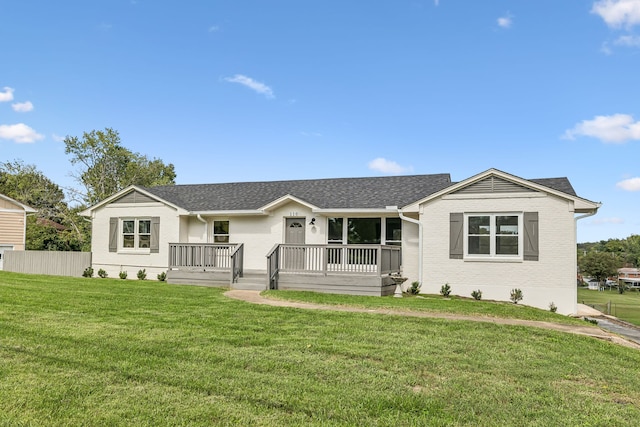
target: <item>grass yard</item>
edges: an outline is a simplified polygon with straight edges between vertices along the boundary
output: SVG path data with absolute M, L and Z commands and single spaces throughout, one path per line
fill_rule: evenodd
M 578 302 L 596 306 L 597 309 L 605 312 L 607 309 L 607 304 L 611 302 L 611 315 L 615 316 L 621 319 L 634 324 L 640 326 L 640 292 L 636 291 L 627 291 L 623 294 L 619 294 L 618 290 L 616 289 L 602 291 L 590 290 L 586 288 L 578 288 Z
M 433 312 L 473 316 L 478 316 L 502 318 L 514 318 L 526 320 L 547 321 L 559 323 L 584 325 L 584 320 L 569 317 L 519 304 L 484 300 L 477 301 L 470 298 L 454 296 L 445 299 L 440 295 L 424 295 L 414 296 L 405 294 L 403 298 L 358 296 L 296 291 L 265 291 L 263 294 L 271 298 L 294 301 L 307 302 L 328 305 L 342 305 L 371 308 L 391 309 L 405 311 L 416 311 Z
M 171 426 L 181 425 L 308 426 L 375 425 L 379 426 L 454 425 L 492 426 L 497 425 L 537 426 L 560 425 L 636 425 L 640 415 L 640 378 L 637 374 L 640 351 L 586 337 L 532 328 L 460 321 L 256 306 L 224 297 L 222 289 L 167 285 L 159 282 L 31 276 L 0 272 L 0 426 L 42 425 L 53 426 L 102 425 Z M 411 297 L 391 303 L 413 305 Z

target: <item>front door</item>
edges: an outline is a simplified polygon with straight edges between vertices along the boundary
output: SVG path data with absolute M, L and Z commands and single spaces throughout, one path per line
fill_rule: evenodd
M 0 246 L 0 270 L 3 270 L 4 254 L 6 250 L 12 250 L 13 248 L 13 246 Z
M 286 218 L 286 227 L 285 244 L 305 244 L 305 218 Z
M 305 241 L 305 218 L 286 218 L 285 244 L 300 245 L 304 245 Z M 285 269 L 300 270 L 304 270 L 305 262 L 305 248 L 294 246 L 292 247 L 285 247 L 283 256 L 284 266 Z

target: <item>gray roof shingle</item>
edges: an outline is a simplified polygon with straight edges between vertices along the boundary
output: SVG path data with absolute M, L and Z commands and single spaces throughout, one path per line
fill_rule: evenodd
M 213 184 L 175 185 L 144 188 L 149 192 L 173 204 L 191 212 L 221 211 L 230 210 L 256 210 L 286 195 L 291 195 L 321 209 L 383 209 L 387 206 L 403 207 L 453 185 L 449 174 L 430 174 L 401 176 L 296 180 L 278 181 L 221 183 Z M 530 179 L 530 181 L 576 197 L 575 192 L 567 178 Z
M 344 178 L 278 181 L 162 186 L 146 188 L 150 193 L 189 211 L 254 210 L 262 207 L 286 195 L 293 196 L 320 208 L 349 209 L 385 208 L 387 206 L 404 206 L 449 186 L 451 182 L 449 174 L 353 178 Z

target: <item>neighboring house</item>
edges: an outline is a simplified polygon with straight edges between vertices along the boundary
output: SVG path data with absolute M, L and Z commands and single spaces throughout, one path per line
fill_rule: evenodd
M 34 209 L 8 197 L 0 194 L 0 270 L 3 270 L 4 257 L 4 253 L 9 250 L 25 250 L 26 240 L 26 214 L 36 212 Z
M 640 288 L 640 269 L 636 268 L 619 268 L 618 271 L 618 280 L 623 282 L 629 286 L 635 288 Z
M 576 273 L 576 223 L 578 219 L 595 214 L 601 204 L 578 197 L 567 178 L 523 179 L 495 169 L 491 169 L 460 182 L 452 183 L 448 174 L 169 186 L 147 188 L 131 186 L 84 211 L 92 222 L 93 269 L 104 269 L 112 277 L 125 270 L 131 279 L 139 269 L 145 269 L 150 277 L 167 270 L 169 283 L 225 284 L 234 287 L 249 286 L 248 279 L 263 289 L 304 289 L 328 292 L 379 295 L 393 294 L 395 286 L 390 275 L 397 273 L 406 278 L 405 288 L 415 281 L 421 282 L 423 293 L 436 294 L 446 282 L 451 286 L 453 294 L 469 297 L 474 290 L 481 290 L 484 299 L 509 300 L 511 289 L 520 288 L 525 296 L 521 303 L 547 309 L 552 301 L 561 313 L 575 313 L 577 300 Z

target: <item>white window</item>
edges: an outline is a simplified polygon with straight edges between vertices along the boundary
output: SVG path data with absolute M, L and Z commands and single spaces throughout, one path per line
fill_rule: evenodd
M 222 221 L 216 220 L 214 223 L 213 231 L 214 243 L 229 243 L 229 221 L 227 220 Z
M 465 229 L 465 258 L 495 258 L 522 259 L 523 248 L 522 235 L 522 226 L 523 222 L 521 213 L 477 213 L 472 214 L 465 214 L 464 231 Z
M 371 244 L 402 245 L 402 225 L 400 217 L 390 217 L 386 218 L 374 217 L 352 218 L 338 218 L 330 217 L 328 220 L 328 230 L 327 243 L 332 244 Z
M 123 219 L 121 226 L 121 247 L 124 249 L 129 249 L 133 250 L 140 249 L 150 249 L 151 245 L 151 219 L 141 219 L 135 218 L 133 219 Z

